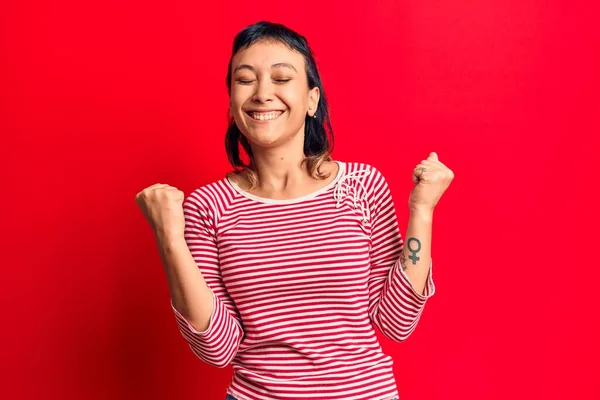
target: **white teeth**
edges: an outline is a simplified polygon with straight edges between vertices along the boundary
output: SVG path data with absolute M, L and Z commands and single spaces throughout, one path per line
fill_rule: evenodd
M 273 112 L 251 112 L 250 115 L 251 115 L 253 119 L 260 120 L 272 120 L 276 118 L 280 115 L 281 115 L 282 111 L 275 111 Z

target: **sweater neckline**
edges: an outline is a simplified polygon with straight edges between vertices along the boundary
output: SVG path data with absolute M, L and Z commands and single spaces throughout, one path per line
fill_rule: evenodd
M 334 180 L 325 186 L 311 193 L 299 197 L 288 199 L 275 199 L 257 196 L 250 193 L 244 190 L 238 185 L 235 182 L 231 181 L 229 177 L 226 177 L 226 181 L 236 192 L 245 197 L 258 202 L 269 204 L 292 204 L 315 198 L 321 194 L 326 192 L 336 185 L 345 172 L 346 167 L 345 162 L 332 160 L 338 164 L 338 171 Z

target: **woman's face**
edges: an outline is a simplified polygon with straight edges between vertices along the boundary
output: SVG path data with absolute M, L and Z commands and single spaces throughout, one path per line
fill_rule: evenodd
M 281 43 L 258 42 L 245 49 L 241 50 L 232 58 L 232 76 L 230 100 L 231 113 L 237 126 L 251 144 L 263 147 L 271 147 L 283 143 L 304 131 L 305 117 L 314 115 L 319 97 L 319 88 L 310 89 L 308 87 L 304 58 L 300 53 L 293 51 Z

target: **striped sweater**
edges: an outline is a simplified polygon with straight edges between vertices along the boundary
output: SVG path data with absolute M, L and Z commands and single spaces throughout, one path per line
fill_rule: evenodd
M 375 333 L 374 325 L 389 339 L 399 342 L 406 339 L 416 327 L 427 300 L 435 291 L 430 264 L 424 293 L 415 292 L 399 261 L 404 242 L 400 233 L 390 190 L 382 173 L 369 164 L 336 161 L 340 167 L 334 180 L 322 189 L 300 198 L 279 200 L 257 197 L 243 190 L 227 177 L 194 190 L 184 201 L 185 237 L 187 244 L 213 295 L 213 310 L 208 329 L 199 332 L 171 305 L 179 328 L 194 354 L 208 364 L 221 368 L 231 364 L 234 372 L 227 392 L 241 400 L 301 399 L 388 400 L 398 396 L 391 357 L 383 353 Z

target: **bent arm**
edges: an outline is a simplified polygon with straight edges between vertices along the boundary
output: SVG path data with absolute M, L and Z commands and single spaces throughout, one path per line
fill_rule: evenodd
M 197 332 L 208 330 L 210 318 L 213 312 L 213 293 L 208 286 L 189 249 L 183 237 L 179 238 L 162 237 L 157 234 L 157 241 L 167 280 L 173 308 L 181 314 Z

